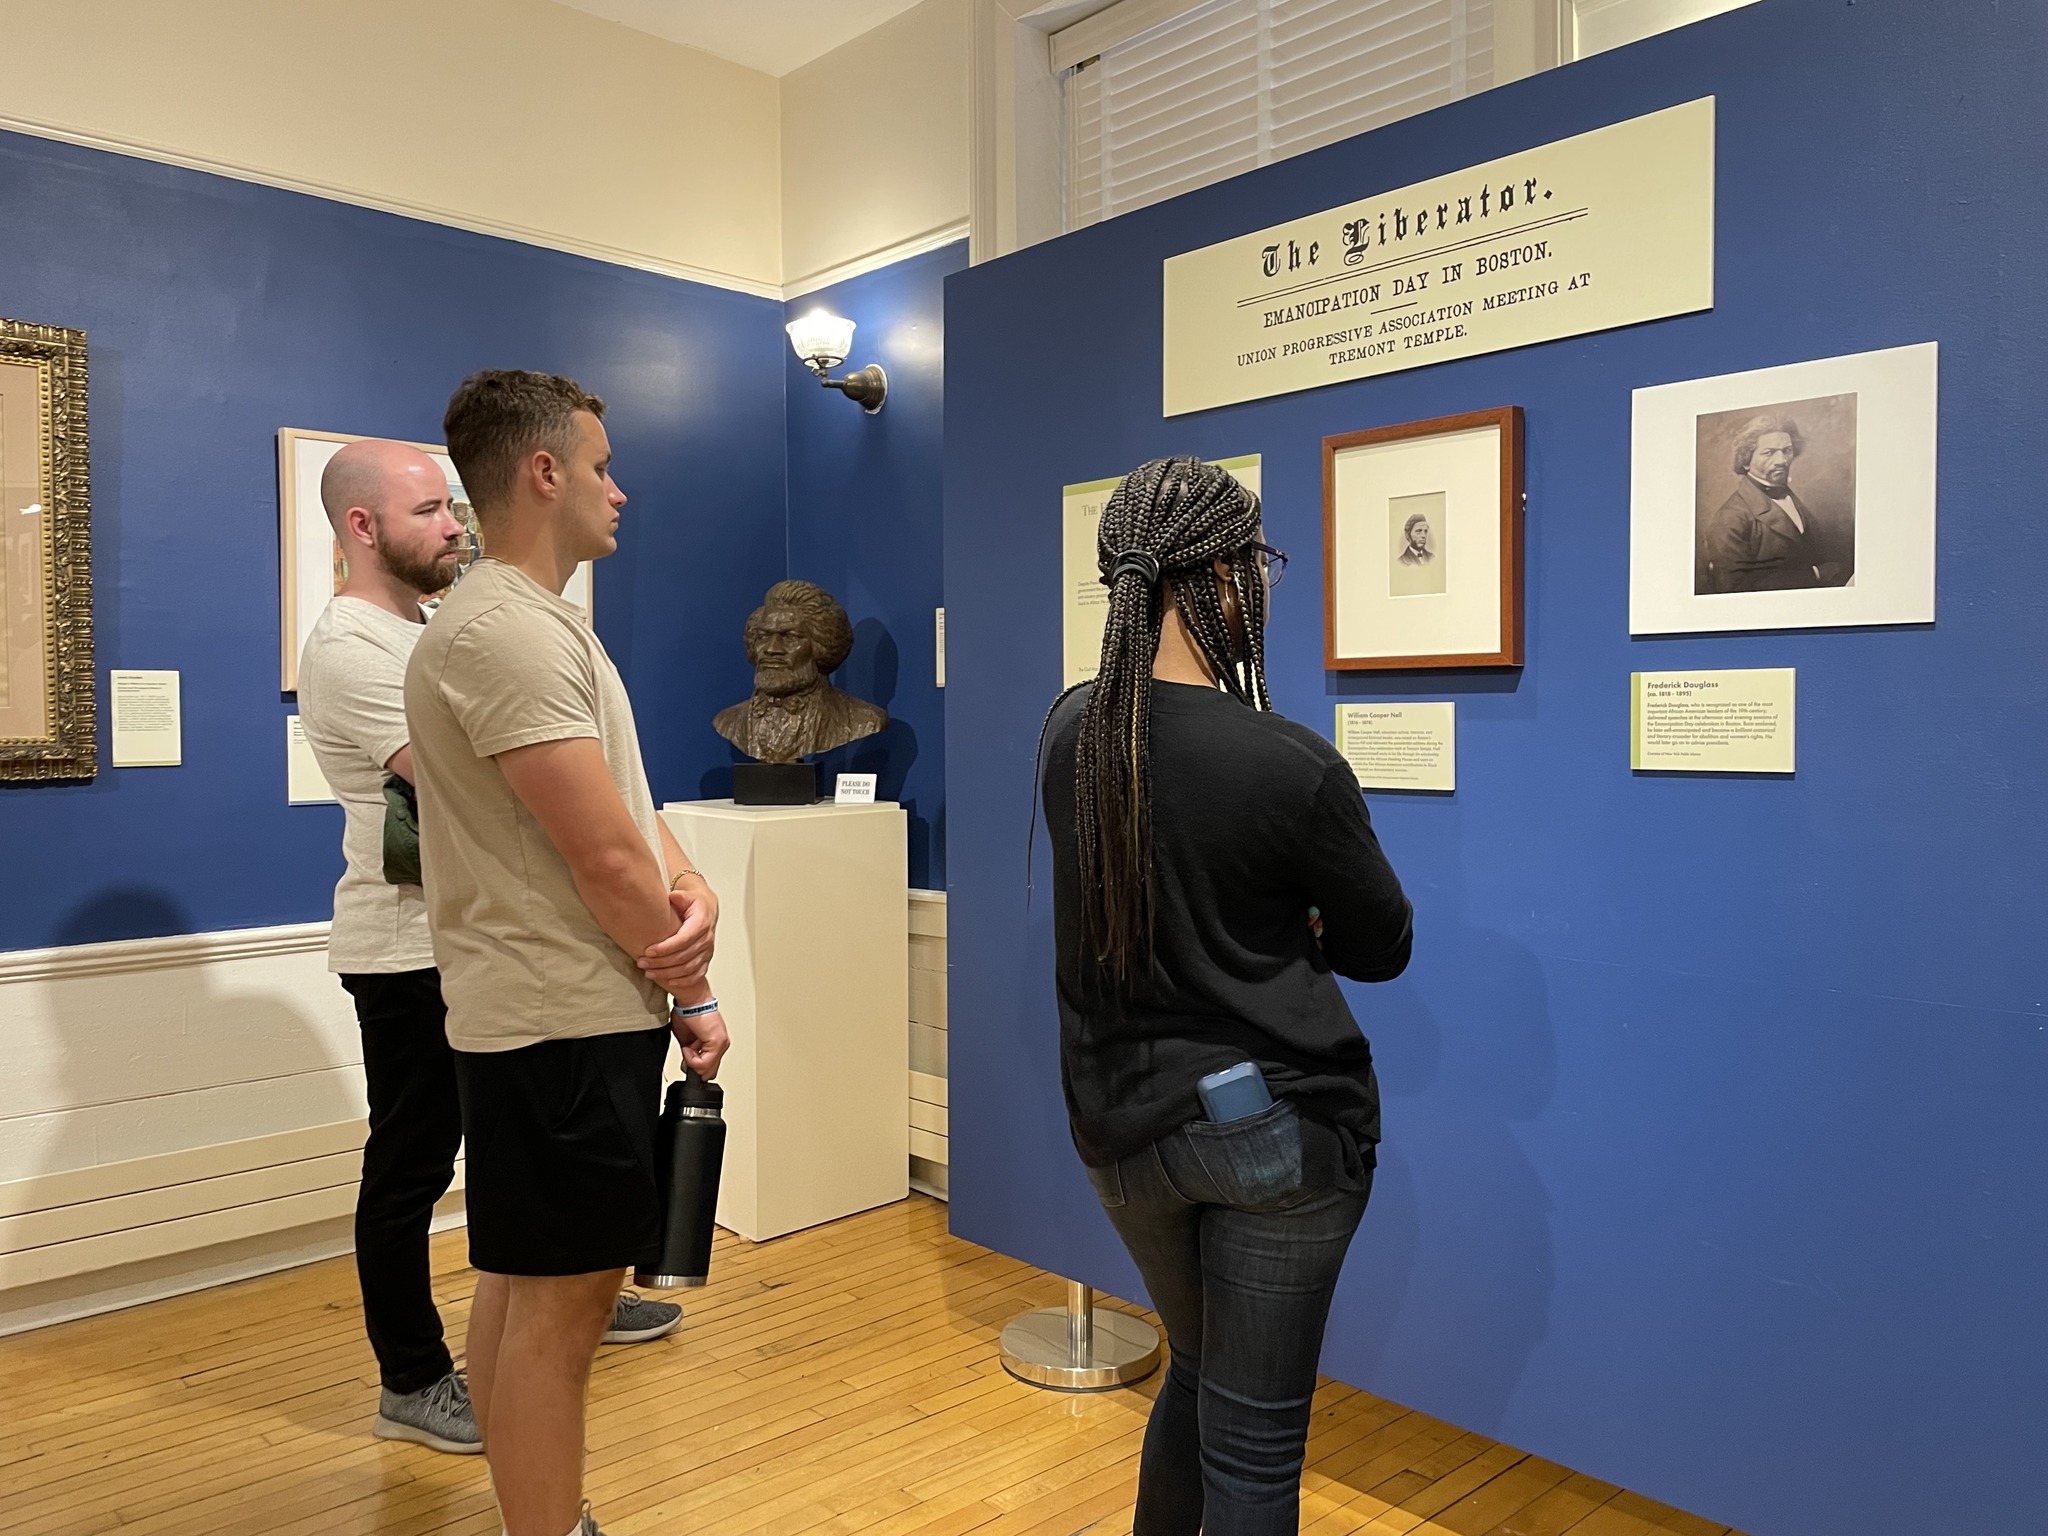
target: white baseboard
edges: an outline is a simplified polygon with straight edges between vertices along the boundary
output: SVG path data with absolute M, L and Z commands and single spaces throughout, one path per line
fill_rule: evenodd
M 910 1187 L 916 1191 L 944 1201 L 949 1199 L 949 1171 L 946 1164 L 932 1161 L 914 1154 L 910 1158 Z
M 143 972 L 283 954 L 325 953 L 330 925 L 324 922 L 309 923 L 173 935 L 165 937 L 0 952 L 0 985 Z
M 360 1038 L 351 1001 L 325 965 L 326 924 L 295 925 L 0 953 L 0 1041 L 4 1041 L 4 1071 L 0 1071 L 0 1184 L 333 1124 L 364 1115 Z
M 911 963 L 910 990 L 910 1182 L 913 1189 L 942 1200 L 949 1199 L 949 1131 L 946 1040 L 947 1036 L 947 900 L 945 891 L 913 889 L 910 894 Z
M 149 1302 L 349 1253 L 362 1112 L 360 1045 L 349 1000 L 325 967 L 326 924 L 294 925 L 0 954 L 0 1037 L 7 1045 L 0 1081 L 0 1336 Z M 913 1038 L 926 1046 L 911 1093 L 921 1124 L 910 1168 L 912 1187 L 944 1200 L 947 1194 L 944 1070 L 945 893 L 911 893 Z M 437 1229 L 464 1221 L 459 1181 L 437 1218 Z
M 364 1134 L 360 1038 L 350 1000 L 326 967 L 327 924 L 315 923 L 0 953 L 0 1334 L 135 1304 L 347 1252 Z
M 151 1303 L 351 1254 L 354 1248 L 351 1216 L 337 1216 L 310 1225 L 249 1237 L 194 1251 L 157 1257 L 109 1270 L 78 1275 L 0 1293 L 0 1337 Z M 437 1207 L 431 1230 L 439 1232 L 467 1224 L 462 1192 L 454 1190 Z

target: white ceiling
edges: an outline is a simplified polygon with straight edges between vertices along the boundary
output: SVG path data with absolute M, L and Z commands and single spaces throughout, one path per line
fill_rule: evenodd
M 564 4 L 644 32 L 705 51 L 772 76 L 782 76 L 916 5 L 920 0 L 558 0 Z

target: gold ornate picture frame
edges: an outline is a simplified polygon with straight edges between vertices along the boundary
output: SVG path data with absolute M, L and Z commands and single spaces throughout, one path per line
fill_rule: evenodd
M 0 780 L 91 780 L 97 771 L 96 698 L 92 607 L 86 335 L 78 330 L 0 318 Z

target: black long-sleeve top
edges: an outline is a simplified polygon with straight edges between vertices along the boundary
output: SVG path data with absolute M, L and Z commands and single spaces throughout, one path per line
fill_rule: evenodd
M 1100 1167 L 1130 1154 L 1202 1115 L 1195 1084 L 1202 1076 L 1248 1059 L 1258 1063 L 1275 1097 L 1292 1100 L 1303 1117 L 1305 1170 L 1314 1183 L 1353 1188 L 1373 1162 L 1380 1116 L 1370 1051 L 1335 978 L 1382 982 L 1402 973 L 1412 949 L 1411 909 L 1371 827 L 1355 774 L 1327 740 L 1277 714 L 1254 711 L 1214 688 L 1154 681 L 1150 741 L 1156 971 L 1119 996 L 1085 949 L 1073 777 L 1085 687 L 1064 700 L 1050 723 L 1043 796 L 1053 854 L 1057 976 L 1064 1083 L 1074 1140 L 1084 1160 Z M 1320 945 L 1309 926 L 1311 906 L 1322 914 Z

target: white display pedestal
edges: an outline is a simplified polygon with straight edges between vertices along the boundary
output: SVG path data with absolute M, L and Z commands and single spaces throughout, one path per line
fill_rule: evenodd
M 908 1195 L 908 901 L 905 814 L 897 804 L 739 807 L 727 800 L 670 803 L 660 814 L 720 898 L 722 918 L 710 976 L 733 1042 L 719 1073 L 729 1131 L 716 1220 L 750 1240 L 763 1240 L 902 1199 Z

